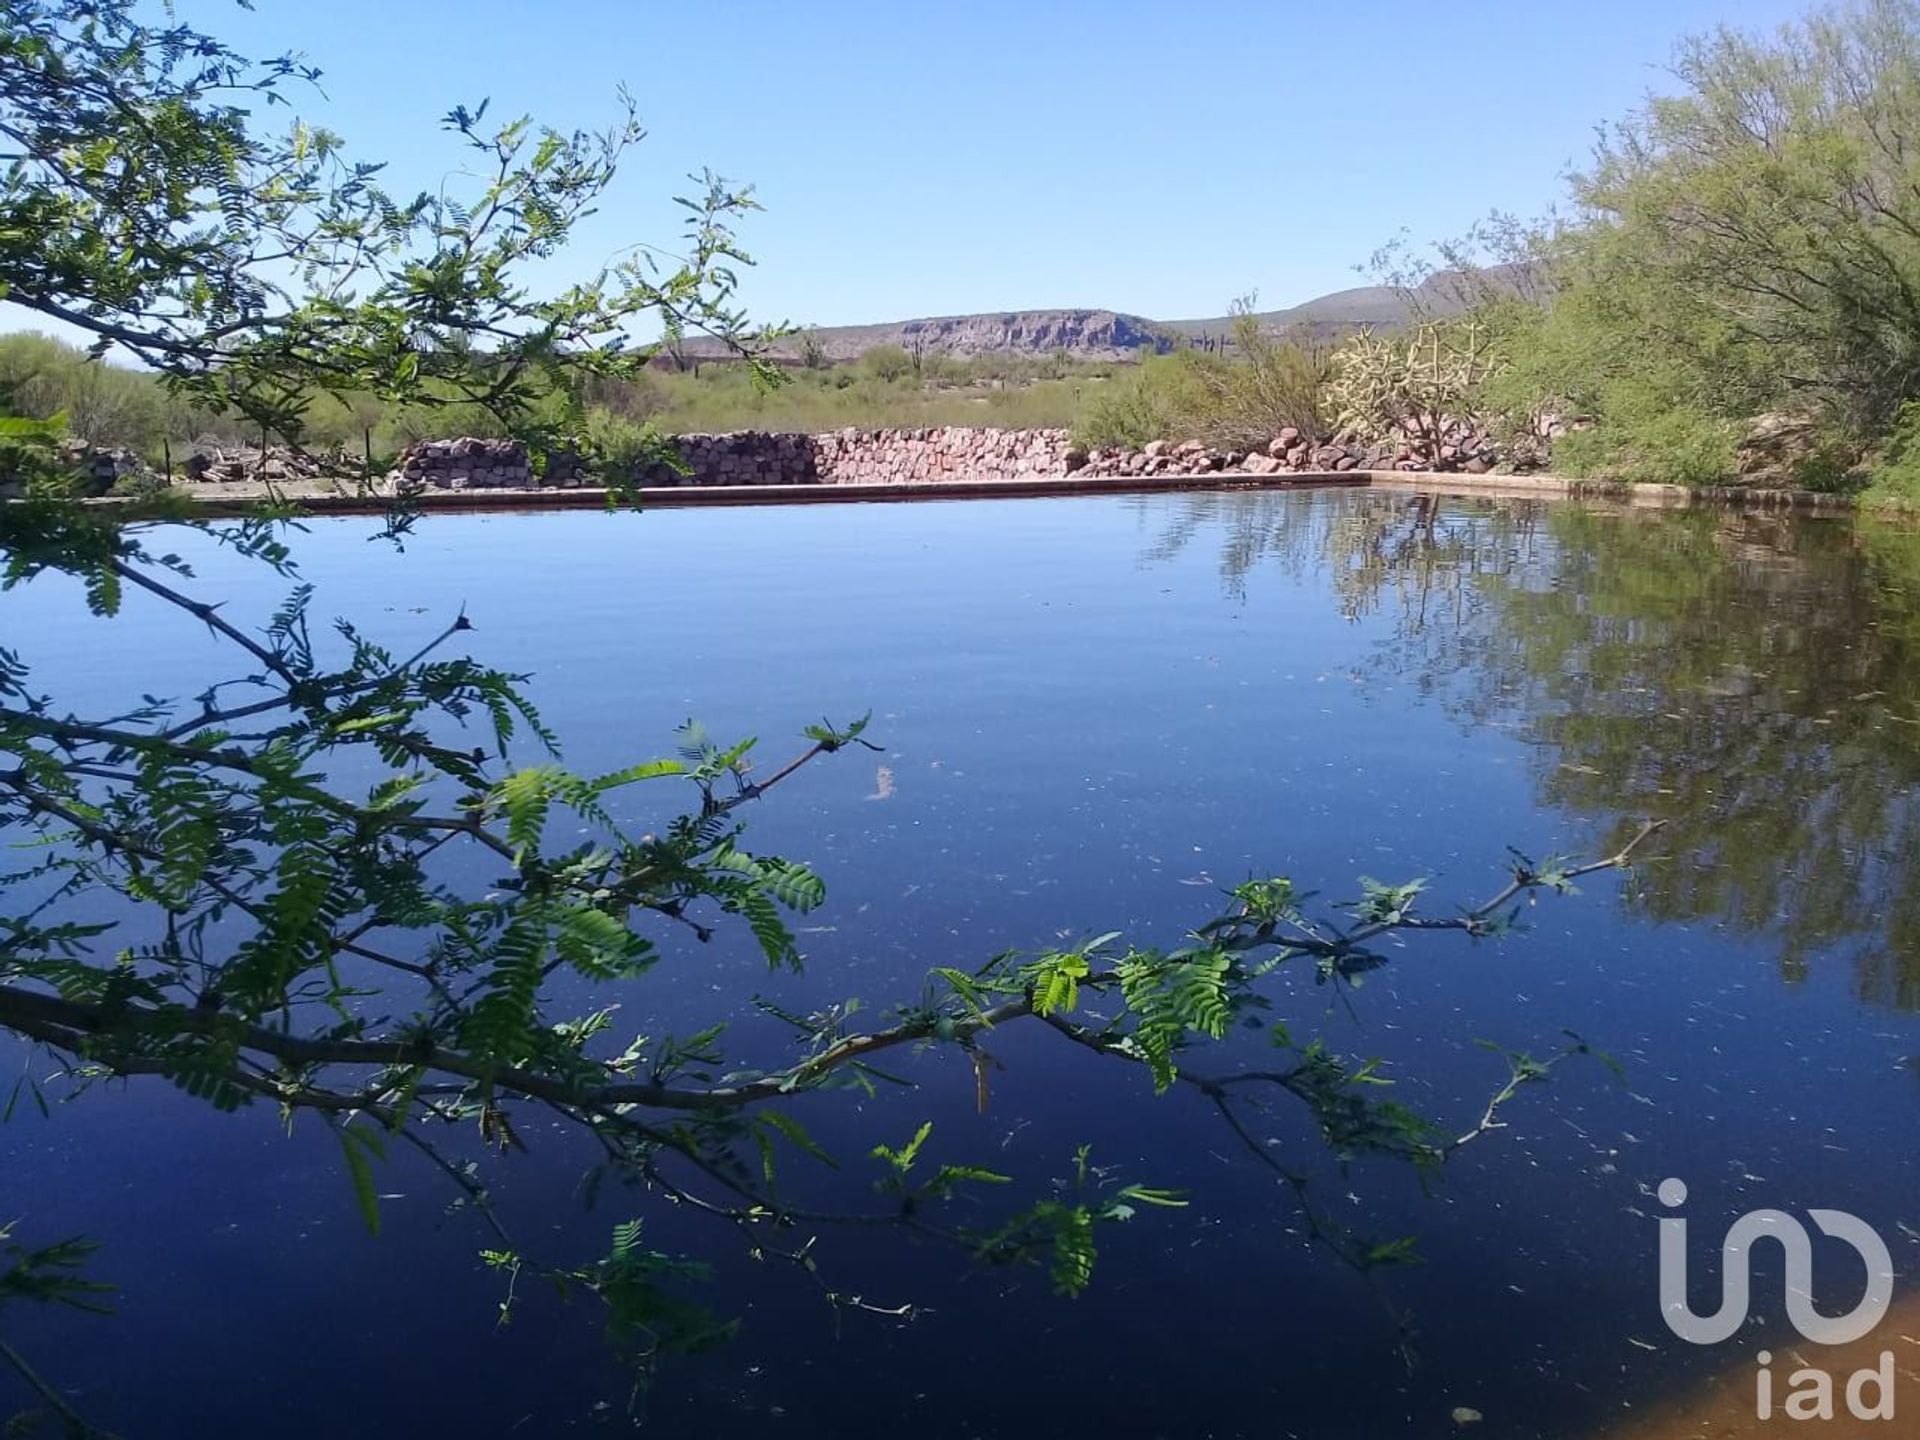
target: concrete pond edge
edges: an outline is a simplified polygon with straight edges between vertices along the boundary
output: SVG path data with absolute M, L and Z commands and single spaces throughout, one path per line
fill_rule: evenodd
M 1494 498 L 1556 498 L 1609 501 L 1654 508 L 1738 508 L 1813 513 L 1849 513 L 1859 508 L 1854 497 L 1809 491 L 1608 481 L 1549 475 L 1470 474 L 1455 472 L 1350 469 L 1345 471 L 1266 473 L 1224 471 L 1152 476 L 1080 476 L 876 483 L 828 483 L 647 487 L 628 492 L 628 501 L 643 508 L 916 501 L 1207 491 L 1360 488 Z M 428 490 L 413 497 L 422 512 L 535 511 L 607 507 L 609 492 L 601 487 Z M 391 498 L 375 494 L 288 494 L 288 501 L 309 515 L 385 513 Z M 213 516 L 243 514 L 266 495 L 196 495 L 180 487 L 194 510 Z M 134 497 L 105 497 L 93 502 L 107 508 L 140 503 Z

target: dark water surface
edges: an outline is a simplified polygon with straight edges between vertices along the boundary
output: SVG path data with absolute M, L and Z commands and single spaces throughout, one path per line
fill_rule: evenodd
M 1334 491 L 430 519 L 403 556 L 366 542 L 368 522 L 317 521 L 298 551 L 320 600 L 405 654 L 466 605 L 479 658 L 537 674 L 533 691 L 587 773 L 669 750 L 671 726 L 695 714 L 719 737 L 759 734 L 768 761 L 810 720 L 871 710 L 884 755 L 846 754 L 809 768 L 754 808 L 751 843 L 810 861 L 829 880 L 803 976 L 768 976 L 743 935 L 681 949 L 623 999 L 622 1025 L 655 1033 L 732 1020 L 735 1055 L 779 1063 L 782 1036 L 749 1005 L 756 992 L 803 1011 L 857 994 L 874 1010 L 917 996 L 924 971 L 1105 930 L 1171 944 L 1248 874 L 1286 873 L 1332 900 L 1354 896 L 1358 876 L 1429 877 L 1442 906 L 1497 890 L 1504 849 L 1599 854 L 1647 814 L 1671 820 L 1655 862 L 1537 907 L 1528 934 L 1495 946 L 1421 936 L 1342 1007 L 1306 982 L 1283 994 L 1288 1023 L 1392 1064 L 1408 1101 L 1464 1130 L 1506 1071 L 1477 1041 L 1546 1054 L 1570 1028 L 1619 1058 L 1626 1077 L 1572 1064 L 1509 1110 L 1510 1127 L 1461 1152 L 1430 1196 L 1392 1168 L 1318 1166 L 1313 1189 L 1339 1218 L 1383 1236 L 1418 1232 L 1426 1263 L 1386 1282 L 1420 1327 L 1412 1372 L 1373 1293 L 1307 1236 L 1295 1201 L 1192 1093 L 1153 1098 L 1144 1076 L 1035 1032 L 998 1034 L 992 1104 L 977 1114 L 972 1070 L 951 1052 L 899 1059 L 913 1092 L 808 1097 L 806 1123 L 848 1156 L 934 1120 L 933 1158 L 993 1165 L 1041 1190 L 1082 1143 L 1129 1178 L 1192 1190 L 1193 1206 L 1107 1230 L 1094 1287 L 1077 1302 L 1053 1297 L 1041 1272 L 986 1272 L 890 1233 L 829 1234 L 820 1253 L 834 1284 L 877 1303 L 925 1306 L 914 1323 L 832 1313 L 797 1273 L 740 1257 L 725 1227 L 624 1194 L 585 1212 L 575 1186 L 589 1158 L 539 1123 L 494 1174 L 503 1211 L 528 1249 L 591 1258 L 616 1219 L 643 1214 L 652 1244 L 714 1259 L 713 1302 L 745 1320 L 733 1346 L 668 1369 L 635 1413 L 644 1431 L 687 1436 L 1446 1437 L 1456 1405 L 1481 1411 L 1483 1440 L 1575 1436 L 1743 1358 L 1780 1320 L 1778 1280 L 1758 1283 L 1752 1344 L 1697 1351 L 1668 1335 L 1657 1307 L 1653 1186 L 1683 1176 L 1703 1235 L 1756 1206 L 1845 1208 L 1881 1228 L 1904 1275 L 1915 1255 L 1920 1031 L 1920 538 L 1832 521 L 1661 514 Z M 308 1122 L 286 1137 L 265 1107 L 227 1118 L 150 1081 L 0 1129 L 0 1220 L 104 1239 L 97 1270 L 123 1287 L 117 1317 L 7 1314 L 8 1332 L 101 1423 L 133 1439 L 561 1434 L 636 1424 L 590 1308 L 532 1296 L 510 1329 L 493 1326 L 501 1282 L 475 1260 L 488 1238 L 416 1156 L 386 1166 L 383 1234 L 364 1233 L 331 1136 Z M 136 602 L 115 622 L 86 619 L 61 581 L 0 597 L 0 635 L 76 710 L 192 692 L 218 657 L 204 634 Z M 233 616 L 268 614 L 284 586 L 184 535 L 179 544 Z M 1276 1110 L 1260 1132 L 1301 1164 L 1316 1152 L 1302 1115 Z M 1830 1266 L 1829 1308 L 1845 1308 L 1859 1277 Z M 39 1065 L 0 1044 L 0 1076 Z M 27 1401 L 0 1372 L 0 1416 Z

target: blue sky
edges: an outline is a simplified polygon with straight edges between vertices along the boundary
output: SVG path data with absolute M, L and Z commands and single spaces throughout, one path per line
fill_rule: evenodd
M 772 3 L 768 0 L 552 0 L 326 0 L 321 4 L 261 0 L 250 15 L 221 0 L 182 0 L 182 13 L 257 52 L 301 48 L 325 71 L 324 94 L 297 95 L 301 112 L 342 132 L 360 156 L 388 159 L 395 188 L 436 187 L 465 163 L 436 121 L 452 103 L 491 97 L 494 116 L 527 112 L 561 128 L 605 122 L 622 81 L 634 91 L 651 134 L 553 279 L 592 269 L 626 244 L 672 240 L 679 224 L 665 198 L 702 165 L 756 184 L 766 209 L 745 232 L 758 264 L 743 292 L 757 318 L 828 324 L 1005 308 L 1103 305 L 1166 319 L 1222 313 L 1231 297 L 1256 288 L 1268 309 L 1361 282 L 1353 267 L 1403 226 L 1422 238 L 1456 233 L 1493 207 L 1535 214 L 1562 193 L 1562 175 L 1588 151 L 1596 123 L 1619 116 L 1660 85 L 1677 37 L 1721 22 L 1770 27 L 1804 8 L 1786 0 L 1682 0 L 1276 3 L 1229 0 L 1103 4 L 1077 0 Z

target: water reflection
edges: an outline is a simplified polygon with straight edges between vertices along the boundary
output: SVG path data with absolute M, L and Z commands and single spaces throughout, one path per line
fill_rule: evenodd
M 1392 627 L 1367 664 L 1441 695 L 1464 728 L 1512 727 L 1531 744 L 1540 799 L 1594 821 L 1596 845 L 1619 840 L 1642 815 L 1666 819 L 1668 860 L 1643 869 L 1629 903 L 1656 921 L 1715 921 L 1776 946 L 1782 976 L 1799 981 L 1818 952 L 1841 945 L 1862 999 L 1911 1011 L 1920 1004 L 1920 653 L 1920 534 L 1879 524 L 1737 512 L 1661 513 L 1520 500 L 1407 498 L 1332 509 L 1305 495 L 1254 492 L 1192 505 L 1143 554 L 1157 564 L 1207 532 L 1219 547 L 1222 588 L 1238 598 L 1255 567 L 1274 564 L 1294 574 L 1323 565 L 1346 617 L 1383 616 Z

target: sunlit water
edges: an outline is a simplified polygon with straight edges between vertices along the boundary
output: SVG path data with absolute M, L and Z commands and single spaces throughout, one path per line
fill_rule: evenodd
M 610 1426 L 690 1436 L 1448 1436 L 1466 1406 L 1485 1440 L 1579 1436 L 1623 1420 L 1664 1436 L 1723 1433 L 1679 1415 L 1712 1376 L 1737 1416 L 1755 1349 L 1783 1338 L 1778 1265 L 1763 1255 L 1751 1328 L 1711 1351 L 1674 1340 L 1658 1312 L 1653 1186 L 1673 1175 L 1692 1186 L 1698 1309 L 1719 1292 L 1707 1253 L 1733 1216 L 1757 1206 L 1846 1208 L 1879 1226 L 1904 1273 L 1914 1259 L 1919 978 L 1920 542 L 1842 522 L 1647 514 L 1342 491 L 585 514 L 436 517 L 397 555 L 357 520 L 317 521 L 298 549 L 320 613 L 349 615 L 404 654 L 466 606 L 478 657 L 522 671 L 584 771 L 664 752 L 688 715 L 781 759 L 804 723 L 871 710 L 883 755 L 853 752 L 810 767 L 754 808 L 752 843 L 812 862 L 830 881 L 802 977 L 767 974 L 743 935 L 691 945 L 622 997 L 622 1024 L 657 1034 L 729 1019 L 736 1056 L 779 1064 L 785 1042 L 750 997 L 802 1010 L 859 995 L 872 1012 L 917 995 L 926 969 L 1111 929 L 1170 944 L 1248 874 L 1285 873 L 1332 901 L 1354 896 L 1358 877 L 1430 877 L 1439 906 L 1497 890 L 1505 848 L 1595 855 L 1651 814 L 1674 822 L 1647 865 L 1535 908 L 1527 935 L 1494 946 L 1421 938 L 1342 1005 L 1304 981 L 1281 993 L 1290 1024 L 1391 1063 L 1408 1101 L 1464 1130 L 1506 1072 L 1479 1041 L 1546 1054 L 1572 1029 L 1622 1063 L 1570 1065 L 1509 1108 L 1510 1126 L 1461 1152 L 1430 1196 L 1391 1168 L 1318 1166 L 1313 1191 L 1338 1218 L 1382 1237 L 1418 1232 L 1425 1265 L 1386 1278 L 1419 1330 L 1411 1369 L 1380 1300 L 1307 1236 L 1295 1201 L 1191 1092 L 1154 1099 L 1144 1076 L 1034 1031 L 997 1033 L 991 1103 L 978 1113 L 972 1068 L 951 1051 L 897 1059 L 912 1091 L 809 1097 L 802 1113 L 853 1174 L 788 1162 L 788 1190 L 859 1200 L 866 1146 L 934 1120 L 933 1158 L 989 1164 L 1042 1191 L 1082 1143 L 1128 1178 L 1191 1190 L 1193 1205 L 1108 1230 L 1091 1292 L 1059 1300 L 1039 1272 L 987 1272 L 888 1232 L 828 1233 L 819 1255 L 836 1288 L 924 1311 L 911 1323 L 831 1311 L 797 1272 L 744 1259 L 726 1228 L 617 1192 L 585 1211 L 577 1185 L 590 1157 L 529 1114 L 529 1153 L 493 1163 L 502 1212 L 527 1249 L 587 1260 L 616 1220 L 642 1214 L 652 1244 L 714 1261 L 710 1301 L 745 1322 L 735 1344 L 668 1369 L 634 1407 L 589 1307 L 530 1296 L 509 1329 L 493 1324 L 501 1282 L 475 1259 L 488 1238 L 425 1165 L 403 1154 L 383 1170 L 384 1233 L 365 1234 L 331 1137 L 310 1123 L 285 1136 L 265 1108 L 221 1117 L 153 1081 L 15 1118 L 0 1134 L 0 1212 L 39 1238 L 84 1231 L 105 1241 L 96 1270 L 122 1287 L 115 1318 L 8 1312 L 6 1328 L 96 1421 L 133 1439 L 552 1434 Z M 63 582 L 41 580 L 0 600 L 0 634 L 77 710 L 193 691 L 219 657 L 203 632 L 136 602 L 114 622 L 86 619 Z M 284 586 L 184 535 L 177 543 L 233 615 L 269 613 Z M 1302 1114 L 1254 1116 L 1289 1160 L 1315 1154 Z M 1845 1309 L 1861 1280 L 1836 1262 L 1822 1302 Z M 27 1397 L 0 1372 L 0 1417 Z

